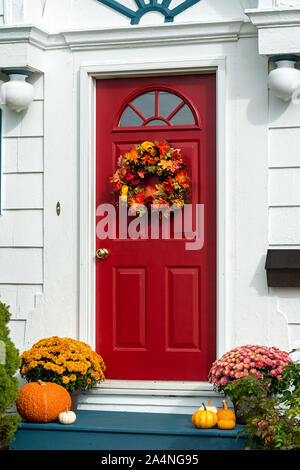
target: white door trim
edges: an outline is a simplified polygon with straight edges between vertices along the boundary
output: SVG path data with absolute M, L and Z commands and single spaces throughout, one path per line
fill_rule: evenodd
M 225 57 L 219 57 L 194 60 L 166 61 L 130 63 L 122 63 L 82 65 L 80 69 L 80 180 L 80 226 L 79 257 L 80 261 L 79 270 L 79 339 L 87 343 L 95 349 L 95 185 L 95 87 L 96 79 L 116 78 L 120 77 L 202 73 L 211 71 L 216 73 L 217 81 L 217 184 L 217 327 L 217 356 L 220 357 L 226 350 L 226 336 L 225 323 L 226 313 L 225 264 L 226 242 L 225 212 L 226 208 L 225 173 L 225 96 L 226 90 Z M 132 383 L 132 388 L 138 393 L 146 389 L 156 389 L 169 390 L 174 395 L 182 393 L 182 390 L 201 390 L 211 386 L 206 382 L 177 382 L 179 383 L 160 381 L 116 381 L 110 380 L 105 388 L 128 389 L 128 384 Z

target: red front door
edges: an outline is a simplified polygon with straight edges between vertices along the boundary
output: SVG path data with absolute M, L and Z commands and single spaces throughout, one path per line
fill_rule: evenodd
M 117 159 L 137 143 L 156 140 L 166 141 L 174 147 L 182 150 L 192 181 L 191 204 L 204 204 L 204 246 L 198 250 L 186 250 L 186 239 L 140 239 L 120 238 L 117 230 L 116 239 L 96 240 L 96 248 L 108 248 L 109 256 L 104 260 L 96 260 L 96 349 L 103 357 L 107 366 L 107 377 L 111 379 L 144 380 L 193 380 L 206 381 L 210 367 L 216 356 L 216 167 L 215 144 L 215 75 L 200 75 L 112 79 L 97 80 L 96 109 L 96 205 L 113 203 L 114 199 L 110 178 L 117 168 Z

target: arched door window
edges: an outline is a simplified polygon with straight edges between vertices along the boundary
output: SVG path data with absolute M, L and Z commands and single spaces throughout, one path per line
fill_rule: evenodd
M 178 94 L 163 88 L 156 88 L 145 91 L 130 99 L 123 109 L 117 126 L 122 128 L 135 127 L 151 127 L 164 126 L 162 127 L 186 126 L 199 127 L 199 119 L 196 113 L 184 97 Z

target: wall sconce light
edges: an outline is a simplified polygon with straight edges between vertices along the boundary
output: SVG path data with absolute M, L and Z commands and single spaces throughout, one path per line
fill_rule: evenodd
M 285 101 L 291 100 L 295 104 L 300 104 L 300 70 L 295 68 L 295 64 L 300 61 L 300 56 L 294 55 L 278 55 L 270 57 L 271 61 L 276 63 L 277 67 L 269 73 L 268 82 L 268 86 L 271 91 L 279 98 Z
M 2 70 L 2 72 L 9 76 L 9 81 L 3 82 L 0 89 L 1 97 L 1 102 L 6 105 L 11 109 L 16 112 L 20 112 L 28 108 L 33 100 L 34 96 L 34 87 L 29 83 L 25 80 L 34 72 L 18 69 L 13 70 Z

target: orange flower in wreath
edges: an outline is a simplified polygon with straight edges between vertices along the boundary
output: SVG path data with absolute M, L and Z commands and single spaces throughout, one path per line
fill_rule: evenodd
M 136 196 L 131 199 L 130 198 L 129 204 L 132 205 L 144 205 L 145 203 L 145 196 L 140 190 L 136 195 Z
M 113 184 L 113 190 L 115 191 L 119 191 L 121 188 L 122 187 L 121 180 L 116 180 L 118 181 L 114 181 Z
M 181 186 L 186 189 L 190 187 L 191 183 L 191 179 L 190 178 L 184 170 L 181 170 L 175 177 L 176 182 Z
M 161 157 L 165 156 L 165 155 L 171 147 L 164 142 L 160 142 L 157 146 L 158 147 L 160 151 L 160 155 Z
M 167 200 L 163 199 L 154 199 L 153 204 L 155 205 L 153 206 L 158 206 L 160 207 L 164 205 L 169 206 L 170 206 L 170 204 Z
M 136 149 L 131 149 L 129 152 L 125 153 L 124 158 L 124 160 L 128 163 L 130 163 L 137 164 L 139 160 L 139 155 Z
M 173 179 L 169 176 L 167 180 L 163 182 L 163 186 L 165 190 L 169 193 L 173 193 L 174 191 L 174 183 Z
M 148 153 L 145 153 L 141 159 L 142 164 L 150 166 L 155 164 L 159 159 L 159 158 Z

